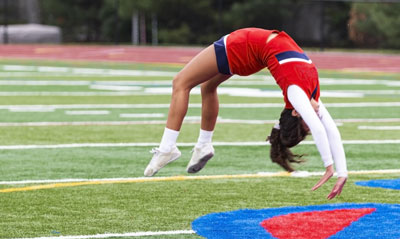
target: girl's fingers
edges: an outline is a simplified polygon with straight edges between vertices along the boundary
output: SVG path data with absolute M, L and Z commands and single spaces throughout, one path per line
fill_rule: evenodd
M 347 178 L 338 178 L 337 182 L 331 192 L 327 197 L 328 200 L 329 198 L 329 200 L 334 198 L 335 197 L 340 195 L 347 180 Z

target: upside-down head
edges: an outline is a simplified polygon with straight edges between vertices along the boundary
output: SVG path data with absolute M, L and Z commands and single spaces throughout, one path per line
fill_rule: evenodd
M 300 158 L 304 155 L 296 155 L 291 152 L 289 148 L 294 147 L 303 140 L 304 140 L 308 133 L 309 132 L 301 117 L 295 116 L 292 109 L 284 109 L 281 114 L 279 122 L 279 126 L 275 126 L 272 130 L 270 134 L 267 139 L 271 144 L 270 153 L 270 157 L 272 161 L 278 164 L 288 172 L 293 172 L 294 170 L 291 165 L 292 162 L 298 163 L 305 162 Z

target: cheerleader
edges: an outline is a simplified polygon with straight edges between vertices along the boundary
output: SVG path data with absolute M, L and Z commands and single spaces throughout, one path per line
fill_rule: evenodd
M 311 190 L 315 190 L 321 186 L 333 176 L 334 172 L 333 164 L 335 164 L 338 179 L 327 199 L 331 199 L 340 194 L 347 179 L 347 173 L 346 160 L 340 134 L 331 116 L 319 98 L 320 92 L 318 74 L 313 63 L 289 35 L 282 31 L 253 28 L 244 28 L 230 33 L 203 50 L 188 63 L 173 79 L 173 91 L 165 130 L 159 147 L 152 150 L 154 155 L 144 172 L 144 176 L 152 176 L 169 163 L 179 158 L 181 154 L 176 144 L 180 129 L 188 108 L 190 90 L 197 85 L 201 85 L 202 107 L 201 127 L 197 143 L 193 150 L 192 157 L 187 167 L 187 172 L 195 173 L 201 170 L 214 155 L 214 149 L 212 145 L 212 138 L 219 110 L 217 87 L 233 75 L 247 76 L 255 73 L 267 67 L 281 89 L 283 94 L 285 105 L 278 124 L 274 126 L 268 139 L 271 144 L 270 156 L 273 162 L 277 163 L 289 172 L 294 171 L 290 162 L 302 162 L 298 155 L 293 155 L 289 149 L 303 140 L 310 131 L 326 169 L 325 173 Z

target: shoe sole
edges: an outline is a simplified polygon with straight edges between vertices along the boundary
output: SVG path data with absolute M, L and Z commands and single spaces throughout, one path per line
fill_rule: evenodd
M 211 153 L 207 155 L 206 155 L 200 159 L 198 163 L 191 166 L 187 169 L 187 172 L 190 173 L 196 173 L 200 171 L 214 155 L 215 154 Z

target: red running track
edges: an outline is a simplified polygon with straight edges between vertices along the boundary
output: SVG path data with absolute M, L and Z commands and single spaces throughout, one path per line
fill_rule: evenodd
M 79 45 L 75 46 L 53 45 L 0 45 L 0 58 L 38 59 L 61 60 L 79 60 L 102 61 L 136 62 L 153 63 L 174 63 L 183 64 L 188 62 L 195 55 L 202 50 L 202 48 L 188 47 L 160 47 L 138 46 L 85 46 Z M 400 72 L 400 54 L 389 54 L 356 53 L 340 52 L 306 52 L 319 69 L 329 69 L 344 70 L 363 71 Z

